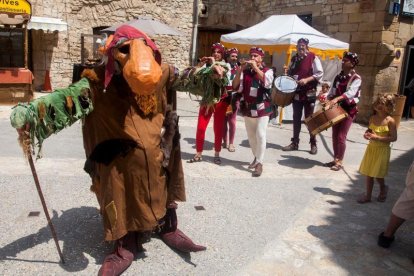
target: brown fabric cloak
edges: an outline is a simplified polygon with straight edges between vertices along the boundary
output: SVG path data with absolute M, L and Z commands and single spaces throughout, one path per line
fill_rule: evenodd
M 163 75 L 156 89 L 157 103 L 157 112 L 145 116 L 138 106 L 133 94 L 122 75 L 114 75 L 111 82 L 105 92 L 103 88 L 104 67 L 85 70 L 83 74 L 91 80 L 91 89 L 94 111 L 85 118 L 83 128 L 84 146 L 89 165 L 92 169 L 89 172 L 92 178 L 92 189 L 96 194 L 102 212 L 106 240 L 116 240 L 125 235 L 129 231 L 149 231 L 154 229 L 166 212 L 166 205 L 173 201 L 185 201 L 184 178 L 179 144 L 172 151 L 168 168 L 164 169 L 162 163 L 164 156 L 160 148 L 161 136 L 161 130 L 166 112 L 167 104 L 175 104 L 175 92 L 170 88 L 175 79 L 174 67 L 162 63 Z M 104 162 L 91 159 L 98 150 L 100 154 L 106 154 L 113 151 L 117 147 L 121 148 L 110 161 Z

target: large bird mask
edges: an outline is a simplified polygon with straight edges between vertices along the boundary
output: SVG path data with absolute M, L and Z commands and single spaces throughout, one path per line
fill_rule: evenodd
M 106 54 L 108 58 L 105 70 L 105 89 L 109 84 L 116 69 L 116 62 L 122 74 L 129 86 L 131 90 L 135 95 L 138 103 L 141 109 L 146 115 L 156 109 L 156 102 L 155 89 L 162 76 L 162 71 L 160 66 L 161 62 L 161 56 L 159 51 L 154 42 L 144 33 L 133 27 L 127 25 L 123 25 L 117 29 L 111 41 L 108 41 L 106 48 Z

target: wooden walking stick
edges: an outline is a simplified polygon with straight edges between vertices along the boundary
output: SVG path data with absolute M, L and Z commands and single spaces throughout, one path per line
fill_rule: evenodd
M 50 229 L 59 255 L 62 263 L 65 263 L 62 252 L 59 245 L 56 233 L 49 214 L 43 194 L 41 188 L 32 156 L 31 151 L 31 145 L 29 136 L 28 132 L 29 126 L 27 123 L 26 130 L 18 129 L 19 134 L 21 143 L 24 153 L 27 157 L 31 170 L 37 190 L 40 198 L 43 209 L 47 219 L 48 223 Z
M 50 229 L 59 255 L 62 263 L 65 263 L 58 241 L 56 233 L 49 214 L 43 194 L 41 188 L 38 178 L 36 170 L 34 164 L 33 159 L 30 153 L 30 151 L 27 156 L 30 166 L 34 180 L 36 186 L 42 205 L 43 209 L 47 219 L 48 223 Z

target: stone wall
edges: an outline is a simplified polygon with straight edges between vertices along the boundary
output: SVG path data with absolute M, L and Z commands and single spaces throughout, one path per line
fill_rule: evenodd
M 175 28 L 184 34 L 180 36 L 158 36 L 154 38 L 161 51 L 164 61 L 175 65 L 181 69 L 189 65 L 193 27 L 193 1 L 187 0 L 167 0 L 163 1 L 149 0 L 83 0 L 79 1 L 59 0 L 32 0 L 33 16 L 39 16 L 59 18 L 68 23 L 68 31 L 51 33 L 40 31 L 32 31 L 33 63 L 35 78 L 35 88 L 40 89 L 43 85 L 45 71 L 49 69 L 53 88 L 64 87 L 71 83 L 73 64 L 80 63 L 80 43 L 81 33 L 92 34 L 93 27 L 110 26 L 141 16 L 149 16 Z
M 199 5 L 203 4 L 207 6 L 208 14 L 206 17 L 199 17 L 199 26 L 202 28 L 220 29 L 233 30 L 240 30 L 251 26 L 264 19 L 262 16 L 257 10 L 257 1 L 247 0 L 236 0 L 232 1 L 214 0 L 199 0 Z

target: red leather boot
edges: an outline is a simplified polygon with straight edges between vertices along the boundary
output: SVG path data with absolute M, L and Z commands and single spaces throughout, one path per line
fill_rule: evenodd
M 138 248 L 136 236 L 136 232 L 128 232 L 128 234 L 123 237 L 115 242 L 114 252 L 106 256 L 102 265 L 98 273 L 98 276 L 117 276 L 122 274 L 131 264 L 135 257 Z
M 197 245 L 188 237 L 181 231 L 177 227 L 177 217 L 176 212 L 177 204 L 170 204 L 168 208 L 165 216 L 163 219 L 164 223 L 159 234 L 162 240 L 169 246 L 182 252 L 196 252 L 206 250 L 206 246 Z

